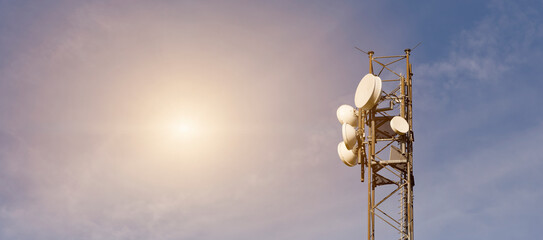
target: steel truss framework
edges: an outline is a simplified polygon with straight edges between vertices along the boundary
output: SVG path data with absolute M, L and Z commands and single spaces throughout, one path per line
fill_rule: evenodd
M 411 65 L 409 61 L 411 49 L 405 49 L 405 55 L 375 57 L 373 51 L 368 52 L 369 60 L 369 72 L 377 76 L 388 75 L 394 79 L 383 79 L 382 81 L 388 88 L 384 87 L 378 102 L 372 109 L 364 111 L 360 110 L 358 116 L 359 123 L 358 146 L 362 146 L 358 152 L 358 162 L 361 166 L 361 181 L 364 182 L 365 174 L 368 188 L 368 240 L 375 240 L 376 216 L 384 224 L 400 234 L 400 240 L 413 240 L 413 188 L 414 184 L 413 169 L 413 144 L 414 138 L 412 124 L 412 76 Z M 403 117 L 409 123 L 409 132 L 404 135 L 398 135 L 386 131 L 386 125 L 394 115 Z M 384 203 L 391 200 L 395 194 L 399 195 L 400 209 L 399 213 L 394 214 L 384 207 Z M 396 72 L 399 64 L 405 62 L 405 76 Z M 391 150 L 388 158 L 383 157 L 386 149 Z

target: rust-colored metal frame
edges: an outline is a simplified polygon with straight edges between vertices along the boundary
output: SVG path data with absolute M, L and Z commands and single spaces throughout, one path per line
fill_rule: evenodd
M 400 233 L 400 240 L 413 240 L 414 235 L 413 226 L 413 188 L 414 184 L 413 169 L 413 150 L 412 105 L 412 69 L 409 59 L 411 49 L 405 49 L 405 55 L 375 57 L 373 51 L 368 51 L 369 63 L 369 72 L 380 77 L 384 70 L 392 73 L 398 79 L 383 80 L 383 82 L 399 82 L 398 86 L 388 92 L 382 92 L 381 97 L 373 109 L 358 112 L 359 122 L 358 146 L 360 146 L 358 153 L 358 162 L 361 166 L 361 181 L 366 180 L 368 185 L 368 225 L 367 240 L 375 240 L 375 216 Z M 378 139 L 376 121 L 379 117 L 389 116 L 388 111 L 393 110 L 393 104 L 400 104 L 400 116 L 407 120 L 409 127 L 409 132 L 404 135 L 398 135 L 388 138 Z M 380 208 L 381 204 L 399 191 L 401 196 L 400 203 L 400 219 L 394 218 L 384 210 Z M 378 154 L 389 147 L 395 142 L 400 146 L 399 150 L 403 158 L 390 160 L 380 158 Z M 395 185 L 394 189 L 378 202 L 376 202 L 376 188 L 384 185 Z M 405 76 L 394 71 L 390 66 L 403 61 L 406 65 L 406 72 Z M 378 172 L 383 169 L 388 171 L 390 175 L 394 176 L 393 180 L 383 176 Z M 390 108 L 378 108 L 378 104 L 388 100 L 390 104 Z M 380 67 L 378 72 L 374 74 L 374 64 Z M 383 142 L 384 147 L 378 147 L 377 142 Z M 368 128 L 366 133 L 366 124 Z

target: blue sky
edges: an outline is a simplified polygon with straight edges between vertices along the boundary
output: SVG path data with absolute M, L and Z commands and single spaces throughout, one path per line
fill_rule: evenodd
M 353 104 L 355 86 L 367 72 L 367 57 L 354 49 L 354 45 L 381 55 L 403 54 L 403 50 L 423 42 L 412 54 L 414 94 L 415 238 L 422 239 L 537 239 L 543 212 L 539 206 L 543 191 L 537 179 L 543 167 L 539 146 L 543 131 L 539 94 L 542 88 L 540 60 L 543 56 L 543 1 L 378 1 L 229 1 L 1 1 L 0 6 L 0 212 L 0 239 L 359 239 L 366 236 L 366 185 L 359 182 L 359 168 L 348 168 L 337 158 L 336 147 L 342 136 L 335 112 L 339 104 Z M 392 231 L 377 234 L 377 239 L 397 237 Z

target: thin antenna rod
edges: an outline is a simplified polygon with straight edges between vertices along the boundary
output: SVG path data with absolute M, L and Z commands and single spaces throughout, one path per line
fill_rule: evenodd
M 368 52 L 366 52 L 355 46 L 356 49 L 366 54 L 368 54 Z
M 418 47 L 422 42 L 423 41 L 419 42 L 416 46 L 411 49 L 411 51 L 412 51 Z

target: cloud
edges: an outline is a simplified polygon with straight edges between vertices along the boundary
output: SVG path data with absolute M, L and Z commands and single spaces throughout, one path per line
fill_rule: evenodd
M 536 80 L 542 71 L 533 64 L 542 56 L 539 52 L 543 31 L 539 23 L 543 17 L 537 7 L 542 3 L 525 4 L 494 0 L 489 6 L 489 13 L 471 27 L 460 32 L 448 47 L 450 51 L 446 58 L 415 67 L 415 129 L 417 140 L 415 144 L 415 171 L 418 183 L 415 189 L 416 226 L 418 238 L 473 239 L 489 238 L 505 239 L 534 236 L 536 225 L 541 224 L 536 215 L 541 215 L 535 199 L 542 197 L 537 185 L 537 171 L 543 168 L 541 156 L 537 153 L 538 145 L 542 140 L 538 133 L 543 130 L 540 119 L 541 113 L 532 111 L 537 108 L 537 90 L 542 84 Z
M 336 27 L 335 15 L 325 16 L 326 10 L 313 9 L 319 14 L 290 9 L 282 4 L 274 5 L 244 4 L 240 6 L 221 3 L 183 6 L 139 3 L 83 3 L 50 7 L 63 14 L 43 14 L 41 21 L 28 25 L 32 39 L 17 46 L 22 51 L 11 57 L 13 63 L 2 66 L 3 93 L 1 125 L 7 146 L 17 145 L 3 150 L 1 164 L 5 167 L 2 175 L 9 184 L 2 191 L 2 203 L 0 236 L 12 239 L 180 239 L 253 238 L 261 233 L 310 236 L 293 228 L 290 223 L 300 224 L 316 217 L 315 211 L 329 212 L 341 206 L 321 207 L 316 201 L 308 204 L 306 194 L 315 197 L 327 179 L 318 179 L 320 170 L 301 177 L 299 169 L 309 164 L 310 170 L 319 170 L 311 162 L 311 154 L 293 150 L 301 143 L 304 151 L 322 150 L 315 146 L 324 142 L 322 137 L 312 134 L 309 147 L 305 142 L 311 117 L 321 110 L 314 98 L 324 103 L 327 98 L 318 98 L 333 82 L 323 80 L 315 70 L 320 67 L 321 49 Z M 151 133 L 155 126 L 185 113 L 191 113 L 215 134 L 192 145 L 183 143 L 166 143 L 162 135 Z M 281 228 L 285 233 L 274 233 Z
M 426 102 L 440 102 L 436 105 L 451 105 L 455 95 L 463 97 L 470 94 L 477 94 L 481 96 L 485 90 L 489 95 L 503 88 L 510 88 L 517 84 L 524 84 L 529 80 L 525 79 L 508 80 L 523 73 L 528 66 L 534 67 L 534 59 L 541 57 L 540 51 L 535 51 L 543 36 L 543 30 L 538 22 L 541 18 L 541 14 L 534 5 L 514 3 L 505 1 L 493 1 L 489 6 L 489 14 L 476 23 L 470 28 L 459 33 L 447 48 L 450 49 L 447 58 L 424 64 L 414 65 L 416 74 L 421 77 L 416 79 L 420 90 L 416 92 L 421 95 Z M 533 3 L 537 5 L 542 3 Z
M 543 195 L 538 189 L 538 170 L 543 168 L 542 158 L 536 150 L 542 139 L 539 133 L 543 130 L 543 125 L 539 124 L 525 131 L 518 132 L 509 138 L 491 139 L 492 145 L 482 147 L 472 153 L 433 159 L 435 161 L 453 161 L 444 168 L 436 168 L 428 173 L 421 173 L 416 190 L 419 190 L 416 199 L 418 229 L 422 229 L 421 234 L 426 238 L 431 238 L 437 236 L 452 236 L 454 229 L 466 229 L 466 239 L 479 239 L 488 235 L 498 237 L 488 231 L 496 231 L 496 226 L 509 225 L 520 230 L 514 234 L 522 233 L 525 237 L 535 233 L 529 226 L 534 226 L 541 222 L 537 217 L 541 212 L 537 210 L 537 199 L 541 199 Z M 512 223 L 509 219 L 523 219 L 522 222 Z M 513 233 L 507 232 L 502 238 L 513 237 Z M 511 141 L 511 139 L 526 139 L 522 141 Z M 450 230 L 451 225 L 456 227 Z

